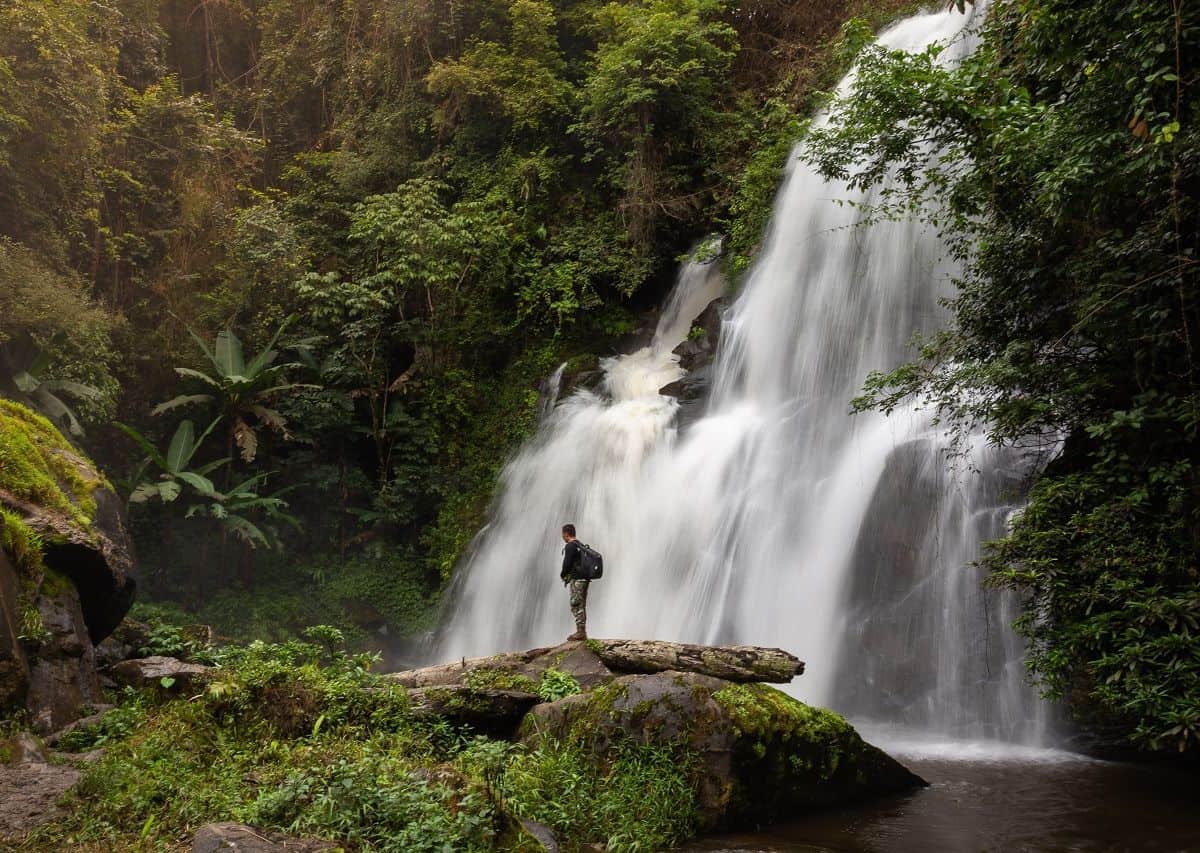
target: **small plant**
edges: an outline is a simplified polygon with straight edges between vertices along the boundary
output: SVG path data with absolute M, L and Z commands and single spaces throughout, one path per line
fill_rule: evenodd
M 35 604 L 29 604 L 22 609 L 21 621 L 18 638 L 21 642 L 33 645 L 40 645 L 50 640 L 53 635 L 45 626 L 40 610 Z
M 346 641 L 345 635 L 342 630 L 334 626 L 322 624 L 308 627 L 302 632 L 304 637 L 323 646 L 328 660 L 332 660 L 339 656 L 344 656 L 344 652 Z
M 126 688 L 121 705 L 109 711 L 95 724 L 74 729 L 62 737 L 57 748 L 67 752 L 83 752 L 124 740 L 134 733 L 145 722 L 147 713 L 147 699 L 130 688 Z
M 558 669 L 550 668 L 543 672 L 536 691 L 543 700 L 549 702 L 564 698 L 581 692 L 580 684 L 573 676 Z

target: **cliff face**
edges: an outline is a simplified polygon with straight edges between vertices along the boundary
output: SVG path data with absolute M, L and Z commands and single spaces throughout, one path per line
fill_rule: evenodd
M 121 519 L 119 500 L 93 465 L 47 421 L 19 404 L 0 399 L 0 710 L 26 709 L 36 729 L 47 733 L 79 717 L 87 705 L 101 701 L 93 646 L 110 633 L 131 605 L 135 589 L 129 540 Z

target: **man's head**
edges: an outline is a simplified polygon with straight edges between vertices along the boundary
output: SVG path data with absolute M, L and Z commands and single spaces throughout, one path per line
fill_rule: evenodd
M 562 526 L 562 537 L 564 541 L 569 542 L 576 538 L 576 530 L 573 524 L 568 523 Z

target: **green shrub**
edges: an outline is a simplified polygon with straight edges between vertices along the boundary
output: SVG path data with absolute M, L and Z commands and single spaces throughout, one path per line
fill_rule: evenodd
M 301 834 L 333 837 L 382 851 L 428 852 L 489 850 L 495 834 L 493 809 L 479 792 L 458 790 L 420 778 L 407 761 L 393 754 L 376 752 L 368 744 L 360 755 L 344 755 L 331 762 L 324 756 L 291 773 L 280 786 L 262 792 L 245 814 L 255 824 L 283 827 Z
M 695 796 L 690 783 L 694 757 L 684 751 L 633 743 L 620 745 L 605 766 L 579 746 L 547 739 L 535 749 L 516 755 L 500 779 L 498 786 L 506 807 L 515 814 L 547 824 L 569 847 L 588 842 L 603 842 L 609 851 L 659 851 L 670 847 L 693 833 L 697 816 Z
M 581 689 L 579 682 L 570 674 L 553 668 L 548 668 L 543 672 L 536 691 L 543 700 L 549 702 L 580 693 Z

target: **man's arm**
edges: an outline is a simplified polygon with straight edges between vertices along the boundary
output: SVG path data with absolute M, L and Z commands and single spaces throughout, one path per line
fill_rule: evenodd
M 572 540 L 565 545 L 564 550 L 564 556 L 560 575 L 560 579 L 567 580 L 578 559 L 579 546 L 576 540 Z

